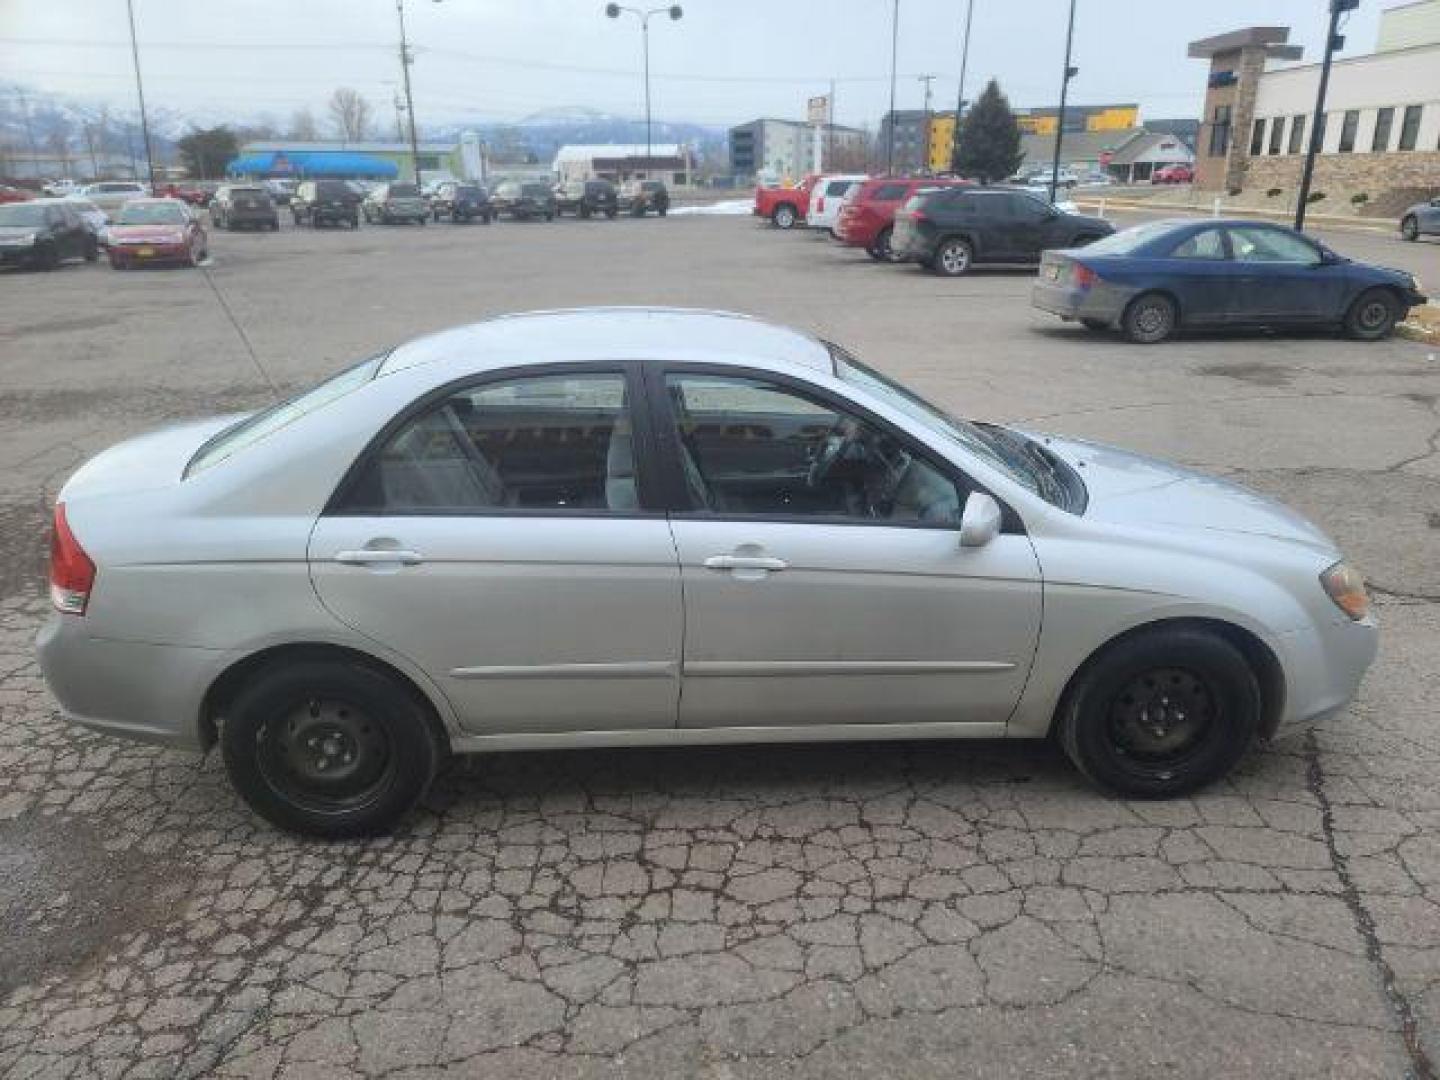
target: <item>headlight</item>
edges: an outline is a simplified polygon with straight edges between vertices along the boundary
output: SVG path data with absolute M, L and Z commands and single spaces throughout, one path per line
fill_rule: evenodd
M 1326 569 L 1320 576 L 1320 581 L 1330 599 L 1352 620 L 1359 621 L 1365 618 L 1369 611 L 1369 601 L 1362 576 L 1355 570 L 1343 562 L 1339 562 Z

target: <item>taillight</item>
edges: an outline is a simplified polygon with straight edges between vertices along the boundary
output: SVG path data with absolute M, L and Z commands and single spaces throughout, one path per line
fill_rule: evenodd
M 1094 270 L 1083 264 L 1074 263 L 1073 280 L 1076 286 L 1080 288 L 1088 288 L 1092 286 L 1099 280 L 1099 276 Z
M 54 516 L 49 575 L 51 599 L 56 609 L 62 613 L 84 615 L 96 573 L 95 565 L 78 542 L 68 524 L 64 504 L 57 503 Z

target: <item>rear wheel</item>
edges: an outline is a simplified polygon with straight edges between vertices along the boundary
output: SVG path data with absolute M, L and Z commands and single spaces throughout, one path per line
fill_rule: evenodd
M 1110 647 L 1087 667 L 1067 695 L 1058 723 L 1058 741 L 1077 768 L 1092 782 L 1123 795 L 1140 798 L 1166 798 L 1188 794 L 1226 775 L 1240 759 L 1258 730 L 1262 701 L 1257 679 L 1242 654 L 1227 641 L 1209 631 L 1185 627 L 1141 633 Z
M 886 226 L 876 237 L 872 245 L 866 249 L 869 256 L 878 261 L 888 261 L 892 256 L 891 240 L 892 234 L 892 228 Z
M 1401 221 L 1400 232 L 1402 237 L 1408 241 L 1416 241 L 1419 236 L 1419 232 L 1418 221 L 1414 215 L 1408 215 Z
M 442 736 L 432 716 L 396 679 L 364 665 L 337 661 L 313 660 L 266 668 L 235 698 L 224 718 L 221 736 L 222 755 L 233 785 L 249 806 L 272 824 L 291 831 L 330 838 L 368 835 L 387 830 L 421 798 L 433 779 L 443 755 Z
M 1177 311 L 1174 302 L 1161 293 L 1146 293 L 1134 299 L 1127 307 L 1121 321 L 1122 328 L 1128 340 L 1135 343 L 1146 344 L 1158 343 L 1169 337 L 1175 329 Z
M 973 251 L 968 241 L 957 237 L 943 242 L 937 250 L 931 262 L 931 268 L 934 272 L 947 276 L 961 276 L 970 269 L 973 257 Z
M 1351 306 L 1345 317 L 1343 327 L 1346 335 L 1357 340 L 1378 340 L 1389 336 L 1400 316 L 1399 308 L 1393 295 L 1385 289 L 1371 289 L 1361 294 Z
M 83 255 L 85 261 L 93 263 L 97 261 L 100 253 L 97 239 L 93 236 L 89 236 L 86 240 Z
M 796 208 L 787 203 L 779 206 L 772 212 L 772 221 L 774 225 L 783 230 L 787 230 L 793 227 L 796 223 L 798 216 Z

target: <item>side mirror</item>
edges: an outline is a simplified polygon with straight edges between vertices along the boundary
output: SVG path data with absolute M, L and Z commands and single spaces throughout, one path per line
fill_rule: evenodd
M 986 493 L 975 491 L 968 495 L 962 512 L 960 532 L 960 547 L 978 547 L 986 545 L 999 534 L 1002 521 L 1002 513 L 999 505 L 993 497 Z

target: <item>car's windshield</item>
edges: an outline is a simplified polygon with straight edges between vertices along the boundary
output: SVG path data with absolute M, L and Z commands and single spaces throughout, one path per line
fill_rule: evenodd
M 1057 507 L 1078 512 L 1085 504 L 1084 486 L 1070 470 L 1041 447 L 1019 434 L 993 425 L 981 425 L 952 416 L 908 389 L 860 362 L 840 347 L 827 343 L 833 357 L 837 376 L 843 380 L 864 389 L 933 432 L 955 443 Z
M 1175 230 L 1175 225 L 1171 222 L 1151 222 L 1124 229 L 1087 245 L 1084 250 L 1087 255 L 1128 255 Z
M 0 227 L 19 226 L 37 226 L 45 223 L 45 213 L 43 205 L 19 203 L 17 204 L 0 205 Z
M 388 352 L 362 361 L 301 394 L 253 414 L 224 429 L 201 447 L 187 465 L 184 475 L 189 477 L 221 462 L 308 414 L 348 394 L 369 382 L 376 376 Z
M 179 206 L 163 203 L 132 203 L 125 204 L 119 212 L 116 223 L 122 225 L 167 224 L 182 224 L 186 217 L 185 211 Z

